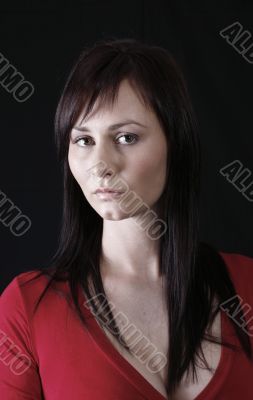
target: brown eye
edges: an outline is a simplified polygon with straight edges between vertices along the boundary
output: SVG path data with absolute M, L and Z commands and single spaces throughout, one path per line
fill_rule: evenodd
M 87 137 L 83 137 L 78 139 L 77 140 L 76 138 L 75 143 L 79 143 L 81 141 L 86 141 L 84 140 L 88 141 L 89 138 Z M 87 142 L 84 146 L 80 146 L 82 147 L 86 147 L 88 144 Z
M 117 138 L 119 139 L 123 137 L 126 139 L 127 144 L 132 144 L 137 142 L 138 140 L 138 139 L 137 135 L 131 134 L 127 134 L 129 133 L 122 135 L 119 137 Z M 123 144 L 125 143 L 120 143 Z
M 122 138 L 125 138 L 125 143 L 121 142 L 118 143 L 121 144 L 126 145 L 124 144 L 130 145 L 135 144 L 138 140 L 138 136 L 135 134 L 127 133 L 122 135 L 117 138 L 117 141 Z M 82 145 L 79 146 L 81 147 L 86 147 L 90 146 L 91 142 L 92 141 L 90 137 L 86 136 L 85 137 L 77 138 L 74 142 L 75 144 L 81 142 L 79 141 L 83 141 L 85 143 Z

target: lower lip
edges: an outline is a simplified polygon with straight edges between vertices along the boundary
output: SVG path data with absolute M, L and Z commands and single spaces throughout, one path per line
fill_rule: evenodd
M 119 198 L 124 193 L 114 192 L 99 192 L 95 194 L 101 199 L 112 199 Z

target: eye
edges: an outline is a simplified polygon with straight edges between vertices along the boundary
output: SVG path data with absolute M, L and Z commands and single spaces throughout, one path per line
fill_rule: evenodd
M 129 145 L 136 143 L 138 140 L 138 136 L 134 134 L 129 133 L 125 133 L 117 138 L 117 140 L 118 140 L 124 137 Z M 83 141 L 91 139 L 91 138 L 87 136 L 83 136 L 85 137 L 77 138 L 74 142 L 75 144 L 81 142 L 79 141 Z M 81 147 L 87 147 L 90 145 L 86 143 L 87 144 L 81 145 L 79 146 Z M 124 143 L 119 143 L 122 144 L 126 144 Z M 130 139 L 130 144 L 129 142 Z
M 119 137 L 117 138 L 119 139 L 123 137 L 127 138 L 127 142 L 128 141 L 130 137 L 130 141 L 132 137 L 134 139 L 133 143 L 131 140 L 131 143 L 126 143 L 128 144 L 132 144 L 137 142 L 138 140 L 138 136 L 133 134 L 127 133 L 123 135 L 122 135 Z
M 81 138 L 77 138 L 74 142 L 75 144 L 81 142 L 79 141 L 84 141 L 88 139 L 88 137 L 83 137 Z M 83 147 L 87 147 L 86 143 L 84 146 L 80 146 Z

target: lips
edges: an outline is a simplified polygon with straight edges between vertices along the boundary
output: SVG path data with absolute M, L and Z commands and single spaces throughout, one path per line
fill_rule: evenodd
M 95 193 L 116 193 L 120 194 L 123 193 L 123 192 L 107 188 L 100 188 L 96 190 Z

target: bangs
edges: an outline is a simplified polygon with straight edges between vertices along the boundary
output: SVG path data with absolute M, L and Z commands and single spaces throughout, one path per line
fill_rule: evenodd
M 150 94 L 147 86 L 140 78 L 136 72 L 130 71 L 124 73 L 126 74 L 122 74 L 111 76 L 107 74 L 105 70 L 98 76 L 94 76 L 95 85 L 90 82 L 84 93 L 77 95 L 76 101 L 73 99 L 77 106 L 73 110 L 73 114 L 70 118 L 71 123 L 68 129 L 70 132 L 76 122 L 81 115 L 81 123 L 87 118 L 104 108 L 112 109 L 117 100 L 120 86 L 126 79 L 138 97 L 140 101 L 147 109 L 151 108 L 152 99 L 150 101 Z M 122 67 L 126 64 L 122 63 Z
M 62 161 L 66 156 L 72 128 L 80 117 L 82 123 L 91 113 L 95 113 L 105 107 L 112 108 L 117 99 L 120 86 L 123 80 L 127 80 L 143 105 L 148 109 L 155 111 L 156 105 L 155 93 L 161 85 L 157 80 L 157 71 L 151 57 L 147 61 L 147 55 L 133 54 L 120 50 L 111 49 L 107 45 L 100 49 L 97 55 L 97 49 L 83 52 L 71 72 L 67 81 L 56 111 L 55 124 L 56 143 L 59 157 Z
M 80 117 L 82 122 L 91 114 L 104 107 L 112 108 L 117 99 L 120 86 L 123 80 L 127 80 L 142 104 L 148 109 L 155 113 L 166 135 L 167 140 L 182 142 L 182 147 L 188 143 L 191 128 L 190 103 L 182 75 L 171 55 L 166 50 L 156 46 L 149 46 L 129 39 L 112 42 L 98 42 L 93 47 L 84 49 L 70 73 L 57 107 L 55 118 L 55 139 L 59 162 L 66 162 L 68 151 L 71 131 Z

